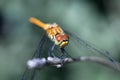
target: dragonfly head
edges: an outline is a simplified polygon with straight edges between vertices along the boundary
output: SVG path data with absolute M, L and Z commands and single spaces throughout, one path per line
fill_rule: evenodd
M 69 36 L 66 34 L 58 34 L 57 36 L 56 34 L 56 39 L 58 43 L 58 44 L 60 47 L 61 48 L 62 48 L 68 45 L 69 41 Z

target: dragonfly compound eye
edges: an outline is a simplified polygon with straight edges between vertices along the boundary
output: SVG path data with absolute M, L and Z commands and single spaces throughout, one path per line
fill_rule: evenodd
M 62 48 L 66 46 L 67 45 L 68 45 L 69 40 L 69 36 L 66 34 L 58 34 L 57 36 L 56 34 L 56 39 L 59 44 L 58 45 Z

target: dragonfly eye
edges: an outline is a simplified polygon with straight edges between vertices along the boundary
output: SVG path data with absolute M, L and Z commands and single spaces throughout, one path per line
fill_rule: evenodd
M 56 38 L 57 41 L 60 42 L 59 45 L 61 48 L 66 46 L 67 45 L 68 45 L 69 40 L 69 36 L 66 34 L 63 35 L 59 34 Z
M 63 36 L 59 34 L 57 34 L 56 39 L 59 43 L 61 41 Z

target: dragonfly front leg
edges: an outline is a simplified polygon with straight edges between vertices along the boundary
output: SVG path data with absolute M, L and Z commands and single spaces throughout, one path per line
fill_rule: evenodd
M 66 57 L 65 54 L 65 49 L 64 48 L 60 48 L 61 54 L 60 58 L 63 59 Z
M 49 48 L 48 55 L 50 57 L 55 57 L 54 53 L 53 52 L 54 48 L 55 49 L 56 44 L 54 44 Z
M 62 53 L 60 58 L 63 59 L 67 57 L 73 58 L 64 48 L 60 48 L 61 53 Z

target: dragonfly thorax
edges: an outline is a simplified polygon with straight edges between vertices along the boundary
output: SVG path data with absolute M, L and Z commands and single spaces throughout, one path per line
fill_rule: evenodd
M 60 27 L 56 24 L 48 24 L 49 28 L 48 26 L 48 29 L 46 29 L 47 34 L 50 39 L 57 45 L 61 47 L 59 48 L 62 48 L 66 46 L 68 44 L 69 40 L 69 36 L 66 34 L 64 32 L 61 28 L 62 27 Z

